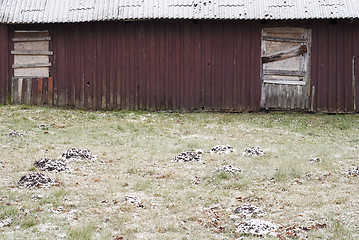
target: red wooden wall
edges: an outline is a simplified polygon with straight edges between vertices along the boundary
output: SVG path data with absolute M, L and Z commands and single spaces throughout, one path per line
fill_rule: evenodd
M 260 27 L 259 23 L 231 22 L 215 22 L 195 23 L 191 21 L 179 22 L 143 22 L 121 23 L 117 22 L 67 25 L 57 25 L 52 28 L 54 59 L 54 78 L 56 97 L 55 104 L 62 106 L 72 106 L 95 109 L 170 109 L 179 110 L 183 109 L 192 110 L 198 109 L 219 110 L 259 110 L 260 92 Z
M 359 25 L 357 22 L 353 23 L 349 23 L 349 21 L 339 21 L 328 24 L 328 21 L 323 21 L 313 25 L 312 30 L 312 72 L 311 77 L 312 81 L 312 85 L 315 89 L 314 100 L 314 110 L 328 112 L 350 112 L 354 111 L 354 102 L 356 102 L 356 111 L 359 112 Z M 355 58 L 354 62 L 355 66 L 353 68 L 353 58 Z M 354 91 L 356 94 L 356 98 L 354 101 Z M 354 79 L 355 84 L 352 83 Z
M 313 111 L 330 112 L 348 112 L 359 111 L 359 23 L 346 20 L 331 21 L 327 20 L 287 21 L 272 21 L 267 23 L 258 21 L 191 21 L 160 21 L 114 22 L 36 25 L 9 25 L 8 43 L 4 42 L 7 28 L 0 24 L 0 52 L 10 54 L 12 33 L 16 29 L 49 29 L 51 38 L 50 47 L 53 52 L 51 74 L 54 80 L 54 105 L 61 106 L 94 109 L 138 109 L 149 110 L 162 109 L 258 111 L 260 106 L 261 82 L 260 77 L 261 29 L 265 27 L 304 27 L 312 29 L 311 88 L 310 104 Z M 11 66 L 4 70 L 4 66 L 11 62 L 11 56 L 7 58 L 0 54 L 0 67 L 0 101 L 5 102 L 4 94 L 7 90 L 11 74 Z M 355 74 L 355 85 L 353 85 L 353 70 Z M 355 61 L 353 69 L 353 56 Z

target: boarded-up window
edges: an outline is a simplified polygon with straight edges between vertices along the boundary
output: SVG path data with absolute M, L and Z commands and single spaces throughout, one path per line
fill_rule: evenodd
M 49 68 L 51 64 L 49 60 L 49 56 L 53 54 L 52 51 L 49 51 L 49 45 L 50 37 L 48 31 L 15 31 L 13 40 L 14 44 L 14 50 L 11 52 L 14 56 L 14 63 L 12 66 L 14 70 L 14 78 L 42 78 L 49 77 Z
M 308 71 L 310 52 L 310 32 L 308 29 L 300 28 L 268 28 L 262 30 L 262 74 L 264 82 L 273 83 L 286 84 L 305 85 L 309 75 Z

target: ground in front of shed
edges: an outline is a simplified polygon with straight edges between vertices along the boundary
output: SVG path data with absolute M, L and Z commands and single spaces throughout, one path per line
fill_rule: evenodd
M 355 169 L 359 164 L 359 115 L 335 115 L 284 113 L 227 114 L 215 113 L 117 112 L 99 112 L 19 106 L 0 106 L 0 149 L 0 239 L 214 239 L 257 238 L 261 235 L 269 239 L 299 239 L 305 237 L 323 239 L 355 239 L 359 237 L 358 194 L 358 178 Z M 83 157 L 65 159 L 64 171 L 44 171 L 34 166 L 35 161 L 45 158 L 60 160 L 70 148 L 82 149 Z M 24 176 L 37 171 L 54 180 L 55 184 L 31 188 L 19 187 L 18 181 Z M 177 155 L 191 150 L 200 156 L 201 161 L 172 161 Z M 210 150 L 217 149 L 235 149 L 219 155 Z M 245 155 L 246 150 L 253 151 L 253 155 Z

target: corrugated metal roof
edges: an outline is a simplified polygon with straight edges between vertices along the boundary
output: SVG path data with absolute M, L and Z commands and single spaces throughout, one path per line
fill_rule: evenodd
M 0 22 L 7 23 L 55 23 L 96 21 L 119 20 L 154 19 L 243 19 L 247 20 L 254 19 L 323 19 L 350 18 L 359 18 L 359 0 L 245 0 L 0 0 Z

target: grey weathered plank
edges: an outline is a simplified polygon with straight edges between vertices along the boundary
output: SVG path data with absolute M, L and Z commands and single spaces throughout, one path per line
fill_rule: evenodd
M 263 40 L 272 41 L 283 42 L 287 42 L 302 43 L 306 43 L 307 41 L 307 39 L 293 38 L 276 37 L 264 36 L 263 35 Z
M 16 55 L 53 55 L 53 51 L 21 51 L 17 50 L 19 51 L 11 51 L 11 54 Z
M 12 68 L 32 68 L 45 67 L 49 67 L 53 65 L 50 63 L 33 63 L 31 64 L 14 64 L 13 63 Z
M 265 75 L 269 75 L 284 76 L 293 76 L 304 77 L 306 73 L 305 71 L 300 71 L 284 70 L 267 69 L 266 69 L 263 71 Z
M 28 42 L 43 41 L 50 41 L 51 39 L 51 37 L 29 37 L 25 38 L 14 38 L 12 39 L 14 43 L 15 42 Z

